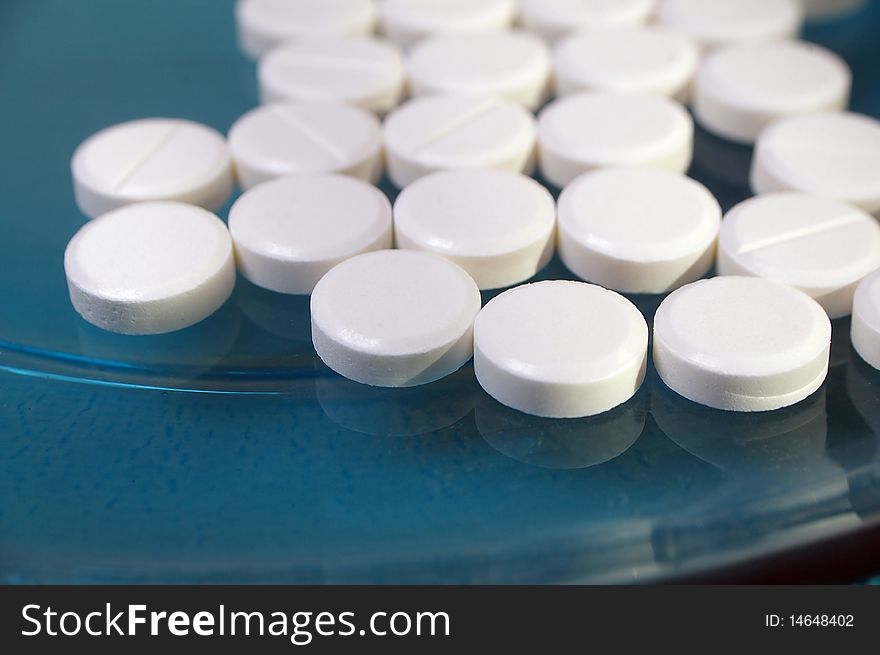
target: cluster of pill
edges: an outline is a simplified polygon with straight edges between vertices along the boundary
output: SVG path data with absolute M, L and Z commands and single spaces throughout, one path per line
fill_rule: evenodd
M 604 412 L 630 399 L 645 378 L 650 333 L 644 316 L 621 293 L 667 294 L 654 317 L 653 358 L 660 377 L 677 393 L 707 406 L 738 411 L 770 410 L 799 402 L 821 386 L 827 373 L 832 319 L 852 314 L 852 343 L 864 359 L 880 369 L 880 167 L 880 121 L 847 112 L 851 75 L 843 59 L 797 38 L 805 7 L 795 0 L 240 0 L 236 7 L 241 48 L 256 60 L 262 104 L 234 123 L 227 136 L 185 120 L 147 119 L 110 127 L 87 139 L 73 155 L 72 170 L 77 204 L 92 219 L 72 238 L 64 257 L 72 305 L 87 321 L 125 334 L 155 334 L 183 328 L 208 316 L 231 296 L 237 270 L 252 283 L 279 293 L 310 294 L 313 346 L 330 369 L 365 384 L 399 388 L 433 382 L 473 359 L 476 376 L 486 392 L 508 407 L 545 417 L 580 417 Z M 755 145 L 751 174 L 754 196 L 725 215 L 708 189 L 684 175 L 692 159 L 694 127 L 687 103 L 701 126 L 728 140 Z M 525 284 L 556 254 L 582 282 L 557 280 Z M 212 214 L 230 198 L 235 183 L 244 191 L 229 211 L 228 226 Z M 394 204 L 375 186 L 383 173 L 401 190 Z M 529 176 L 536 167 L 548 183 L 563 190 L 558 198 Z M 482 306 L 480 290 L 512 287 Z M 719 277 L 702 279 L 716 263 Z

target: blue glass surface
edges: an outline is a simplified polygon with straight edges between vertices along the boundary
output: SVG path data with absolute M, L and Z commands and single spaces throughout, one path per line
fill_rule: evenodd
M 413 390 L 384 390 L 355 385 L 333 374 L 318 361 L 310 344 L 307 299 L 267 293 L 240 279 L 235 294 L 217 315 L 186 331 L 161 337 L 118 337 L 79 320 L 68 300 L 62 265 L 63 248 L 84 219 L 73 204 L 68 161 L 78 142 L 106 125 L 143 116 L 180 116 L 209 124 L 222 131 L 257 102 L 254 66 L 238 54 L 231 0 L 167 0 L 150 2 L 25 0 L 0 3 L 0 182 L 3 201 L 0 255 L 0 582 L 491 582 L 632 581 L 673 578 L 874 525 L 880 516 L 880 374 L 860 362 L 849 344 L 847 320 L 835 321 L 832 370 L 824 387 L 802 404 L 776 412 L 744 416 L 708 410 L 673 395 L 650 370 L 646 385 L 629 403 L 603 416 L 571 421 L 538 420 L 501 407 L 477 387 L 470 364 L 446 380 Z M 806 36 L 846 56 L 855 74 L 853 109 L 877 116 L 880 108 L 880 13 L 876 4 L 855 17 L 808 28 Z M 715 191 L 725 208 L 748 195 L 745 180 L 751 152 L 700 132 L 692 174 Z M 649 321 L 661 298 L 635 297 Z M 556 260 L 539 277 L 571 277 Z

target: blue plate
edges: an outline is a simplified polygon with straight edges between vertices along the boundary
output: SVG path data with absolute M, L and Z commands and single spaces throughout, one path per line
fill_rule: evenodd
M 310 344 L 307 299 L 270 294 L 240 280 L 234 296 L 218 314 L 187 331 L 160 337 L 120 337 L 93 328 L 77 317 L 68 300 L 62 264 L 63 248 L 84 219 L 73 203 L 68 160 L 79 141 L 109 124 L 147 116 L 175 116 L 201 121 L 225 132 L 234 120 L 257 103 L 254 66 L 238 54 L 231 0 L 123 2 L 17 1 L 0 5 L 0 182 L 4 204 L 0 253 L 0 580 L 7 582 L 519 582 L 666 580 L 703 573 L 840 535 L 858 535 L 877 525 L 880 495 L 880 374 L 860 362 L 850 347 L 847 320 L 835 322 L 832 370 L 823 389 L 795 407 L 767 414 L 737 415 L 707 410 L 671 394 L 652 372 L 636 398 L 604 416 L 555 422 L 531 418 L 499 406 L 477 387 L 471 366 L 433 385 L 407 390 L 382 390 L 351 384 L 320 364 Z M 809 28 L 806 36 L 846 56 L 855 74 L 853 109 L 876 116 L 880 111 L 880 14 L 876 5 L 851 18 Z M 693 173 L 717 194 L 726 208 L 749 194 L 745 182 L 751 151 L 699 133 Z M 650 319 L 661 298 L 637 296 L 634 300 Z M 539 277 L 571 277 L 555 261 Z

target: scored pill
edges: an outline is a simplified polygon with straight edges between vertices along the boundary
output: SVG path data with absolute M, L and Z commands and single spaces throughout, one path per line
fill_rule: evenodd
M 880 227 L 872 216 L 856 208 L 834 200 L 797 193 L 780 193 L 754 197 L 739 204 L 729 211 L 722 224 L 719 240 L 718 271 L 720 275 L 751 275 L 778 280 L 799 289 L 820 303 L 832 319 L 848 316 L 852 312 L 853 295 L 858 284 L 865 276 L 880 267 Z
M 259 61 L 258 72 L 261 101 L 267 103 L 289 100 L 324 101 L 349 103 L 383 115 L 399 103 L 404 90 L 405 76 L 404 65 L 400 52 L 391 44 L 381 40 L 362 37 L 331 37 L 326 39 L 292 43 L 276 48 Z
M 213 211 L 221 207 L 232 193 L 233 179 L 231 160 L 223 136 L 211 128 L 191 121 L 159 118 L 137 120 L 108 127 L 90 137 L 76 149 L 71 164 L 76 202 L 82 211 L 92 218 L 130 203 L 148 201 L 179 201 L 198 205 Z
M 492 168 L 514 172 L 530 172 L 534 161 L 535 129 L 533 116 L 517 104 L 498 98 L 439 94 L 424 96 L 408 101 L 388 115 L 383 128 L 389 176 L 397 186 L 404 187 L 416 179 L 434 171 L 459 168 Z
M 342 173 L 370 182 L 376 182 L 381 175 L 381 136 L 379 122 L 375 115 L 363 109 L 338 103 L 310 101 L 293 101 L 266 105 L 250 111 L 233 124 L 229 133 L 229 147 L 234 160 L 240 185 L 246 189 L 273 178 L 291 174 Z

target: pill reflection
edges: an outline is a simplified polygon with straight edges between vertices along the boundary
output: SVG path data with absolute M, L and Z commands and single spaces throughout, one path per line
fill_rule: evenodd
M 790 407 L 768 412 L 731 412 L 709 408 L 683 398 L 664 385 L 656 376 L 651 379 L 651 413 L 657 424 L 666 436 L 685 450 L 720 469 L 734 474 L 769 469 L 788 468 L 824 457 L 827 432 L 826 392 L 824 387 L 803 401 Z
M 318 401 L 325 415 L 332 421 L 345 429 L 373 436 L 390 437 L 418 436 L 452 426 L 473 410 L 476 384 L 472 366 L 468 364 L 450 375 L 429 384 L 414 387 L 398 388 L 374 387 L 349 380 L 335 373 L 320 361 L 316 364 L 317 372 L 315 383 Z
M 286 295 L 260 288 L 239 276 L 237 286 L 236 299 L 242 314 L 252 323 L 264 331 L 278 338 L 290 341 L 311 343 L 311 334 L 309 305 L 310 295 Z
M 652 534 L 656 560 L 664 564 L 700 557 L 719 557 L 759 543 L 764 548 L 785 546 L 795 530 L 802 541 L 826 535 L 829 517 L 833 517 L 836 530 L 859 529 L 861 521 L 851 499 L 848 474 L 829 456 L 828 447 L 832 431 L 825 396 L 834 395 L 827 385 L 797 405 L 769 412 L 739 413 L 710 409 L 681 398 L 655 380 L 652 386 L 651 415 L 668 438 L 695 456 L 715 466 L 729 475 L 727 484 L 684 511 L 658 524 Z
M 181 382 L 195 378 L 218 366 L 235 345 L 241 327 L 241 315 L 234 301 L 230 299 L 215 313 L 197 324 L 175 332 L 156 335 L 122 335 L 102 330 L 77 317 L 76 327 L 81 353 L 101 369 L 102 378 L 125 383 L 154 384 L 161 386 L 179 386 Z
M 645 393 L 640 391 L 626 403 L 596 416 L 577 419 L 551 419 L 532 416 L 504 406 L 485 393 L 480 393 L 476 404 L 475 419 L 477 428 L 485 441 L 499 452 L 512 459 L 533 466 L 550 469 L 583 469 L 613 460 L 628 450 L 638 439 L 644 429 L 646 417 L 646 404 Z

